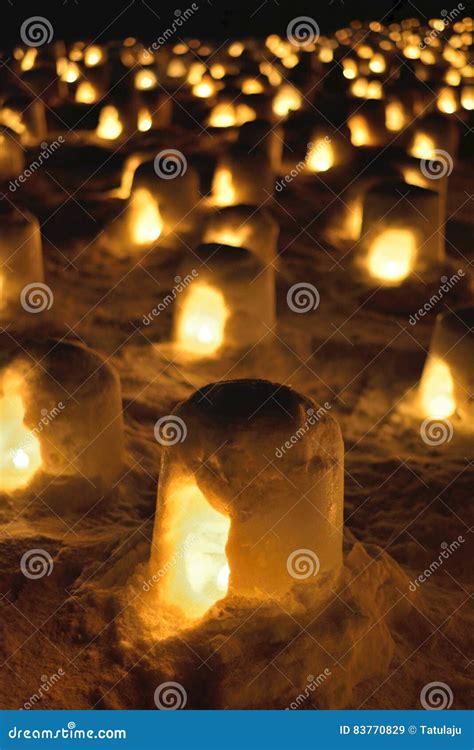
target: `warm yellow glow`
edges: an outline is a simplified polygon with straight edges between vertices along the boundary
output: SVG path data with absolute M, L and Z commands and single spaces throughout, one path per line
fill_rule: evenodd
M 299 61 L 298 55 L 294 53 L 292 53 L 287 55 L 282 58 L 282 63 L 285 68 L 290 69 L 295 68 Z
M 353 115 L 347 122 L 351 135 L 351 143 L 355 146 L 359 146 L 370 145 L 371 138 L 367 123 L 364 117 L 360 115 Z
M 203 80 L 198 83 L 194 85 L 192 91 L 195 96 L 199 98 L 207 98 L 211 96 L 215 93 L 215 86 L 212 80 Z
M 426 65 L 432 65 L 436 63 L 436 56 L 432 50 L 428 49 L 423 49 L 420 54 L 420 60 Z
M 226 72 L 225 68 L 222 64 L 216 63 L 210 67 L 210 73 L 213 78 L 217 80 L 221 79 L 225 76 Z
M 102 61 L 103 57 L 103 53 L 100 47 L 95 45 L 92 45 L 85 50 L 84 57 L 84 62 L 87 67 L 94 67 Z
M 188 48 L 186 44 L 182 43 L 179 43 L 174 46 L 172 50 L 174 54 L 181 55 L 185 54 L 188 50 Z
M 73 83 L 79 79 L 80 73 L 80 68 L 76 63 L 68 61 L 65 65 L 60 77 L 62 81 L 69 83 Z
M 140 132 L 145 132 L 151 129 L 152 125 L 152 116 L 147 108 L 140 108 L 138 112 L 137 121 L 137 127 Z
M 229 46 L 228 53 L 231 57 L 239 57 L 242 53 L 244 49 L 244 45 L 240 42 L 234 42 Z
M 135 88 L 138 90 L 149 90 L 154 89 L 157 85 L 157 77 L 153 71 L 146 69 L 144 69 L 137 72 L 135 76 Z
M 431 159 L 434 157 L 436 149 L 436 145 L 433 139 L 425 133 L 421 132 L 416 132 L 409 153 L 416 158 L 421 159 Z
M 236 201 L 236 193 L 232 178 L 232 175 L 229 169 L 222 167 L 217 169 L 213 179 L 212 190 L 213 203 L 218 206 L 225 206 L 234 205 Z
M 262 83 L 258 79 L 252 78 L 246 78 L 242 83 L 242 93 L 248 95 L 263 93 L 264 89 Z
M 444 88 L 439 94 L 437 100 L 437 107 L 441 112 L 451 114 L 455 112 L 458 108 L 457 100 L 454 91 L 450 88 Z
M 277 93 L 274 97 L 272 107 L 274 114 L 281 116 L 286 116 L 291 111 L 296 111 L 301 107 L 302 99 L 301 94 L 292 85 L 284 85 Z
M 168 77 L 173 78 L 180 78 L 186 76 L 186 67 L 182 59 L 176 58 L 170 60 L 168 64 L 166 73 Z
M 38 51 L 36 48 L 31 48 L 26 51 L 24 56 L 21 61 L 20 66 L 22 71 L 27 71 L 31 70 L 34 66 L 36 59 Z
M 121 134 L 123 130 L 123 126 L 120 119 L 118 111 L 116 107 L 108 105 L 101 110 L 99 117 L 99 121 L 97 129 L 97 135 L 103 139 L 112 140 L 117 139 Z
M 356 97 L 361 98 L 366 97 L 368 88 L 368 80 L 362 77 L 354 81 L 350 88 L 351 93 Z
M 230 127 L 236 125 L 236 114 L 232 103 L 223 103 L 218 104 L 211 110 L 209 121 L 210 126 L 215 127 Z
M 420 47 L 414 44 L 409 44 L 404 48 L 403 53 L 406 58 L 414 60 L 414 59 L 418 59 L 420 58 L 420 54 L 421 52 Z
M 453 68 L 449 68 L 446 72 L 444 78 L 445 82 L 452 86 L 459 86 L 461 79 L 461 74 L 457 69 Z
M 247 122 L 252 121 L 256 119 L 256 113 L 254 109 L 244 103 L 238 103 L 236 109 L 236 115 L 237 125 L 241 125 Z
M 440 359 L 432 359 L 428 364 L 422 378 L 420 392 L 421 403 L 424 414 L 429 417 L 438 418 L 446 418 L 452 415 L 456 408 L 456 404 L 454 396 L 454 382 L 448 365 Z
M 200 62 L 193 62 L 190 66 L 188 72 L 187 78 L 187 82 L 192 86 L 198 84 L 201 80 L 206 70 L 205 65 Z
M 230 527 L 230 518 L 212 508 L 196 483 L 183 481 L 171 488 L 167 501 L 167 515 L 162 541 L 166 550 L 166 560 L 163 567 L 168 563 L 168 571 L 160 583 L 160 597 L 164 603 L 180 609 L 189 620 L 201 619 L 216 602 L 225 597 L 228 590 L 230 570 L 225 551 Z
M 313 143 L 308 155 L 307 160 L 308 169 L 313 172 L 324 172 L 330 169 L 334 164 L 334 152 L 331 143 L 324 139 L 319 139 Z
M 12 108 L 4 107 L 0 112 L 0 123 L 6 126 L 19 135 L 23 135 L 26 131 L 26 127 L 22 119 L 22 115 L 20 112 L 10 109 Z
M 132 239 L 135 244 L 139 246 L 147 246 L 159 239 L 163 229 L 163 222 L 157 204 L 152 195 L 146 188 L 139 188 L 132 192 L 129 210 Z
M 88 104 L 96 102 L 98 95 L 96 90 L 94 86 L 88 81 L 82 81 L 79 85 L 76 91 L 75 97 L 75 101 L 79 103 L 84 103 Z
M 217 290 L 207 285 L 195 285 L 190 288 L 180 314 L 177 330 L 177 337 L 179 345 L 189 352 L 201 355 L 207 355 L 216 352 L 223 343 L 225 325 L 228 315 L 223 295 Z
M 332 48 L 330 47 L 322 47 L 320 50 L 319 54 L 319 58 L 321 62 L 328 63 L 332 61 L 334 57 L 334 53 Z
M 121 198 L 125 199 L 130 196 L 134 175 L 137 168 L 140 164 L 142 160 L 139 156 L 132 156 L 127 158 L 124 167 L 122 175 L 121 184 L 116 195 Z
M 235 247 L 246 247 L 246 242 L 249 232 L 249 228 L 243 225 L 236 229 L 227 229 L 223 228 L 215 229 L 211 227 L 206 230 L 203 241 L 205 243 L 213 243 Z
M 361 59 L 369 59 L 372 57 L 373 53 L 373 49 L 368 45 L 362 44 L 356 50 L 356 51 L 358 55 Z
M 398 101 L 392 101 L 387 103 L 385 110 L 385 122 L 387 130 L 394 132 L 398 132 L 403 128 L 406 122 L 405 113 L 402 104 Z
M 342 61 L 343 67 L 343 74 L 346 79 L 352 80 L 356 78 L 358 71 L 358 67 L 356 61 L 349 58 Z
M 12 375 L 4 377 L 3 388 L 3 394 L 0 398 L 0 490 L 11 491 L 26 487 L 41 465 L 40 444 L 35 434 L 27 429 L 24 423 L 25 410 L 20 393 L 20 380 Z
M 368 269 L 371 275 L 380 280 L 393 283 L 400 282 L 408 276 L 413 266 L 416 254 L 416 243 L 414 234 L 410 230 L 400 229 L 388 229 L 381 232 L 375 239 L 370 248 L 368 258 Z
M 461 103 L 463 108 L 471 112 L 474 108 L 474 86 L 464 86 L 461 93 Z
M 386 64 L 384 56 L 380 53 L 374 54 L 369 63 L 369 68 L 372 72 L 376 73 L 380 73 L 384 72 L 386 68 Z

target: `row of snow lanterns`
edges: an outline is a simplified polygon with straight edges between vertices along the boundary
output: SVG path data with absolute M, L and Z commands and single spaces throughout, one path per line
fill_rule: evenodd
M 323 575 L 336 574 L 341 562 L 342 486 L 342 444 L 337 424 L 327 414 L 287 458 L 284 474 L 294 481 L 296 463 L 300 469 L 302 457 L 313 467 L 307 475 L 312 487 L 323 482 L 309 512 L 305 502 L 298 511 L 288 507 L 289 489 L 282 487 L 281 473 L 268 464 L 266 452 L 305 425 L 306 415 L 317 406 L 290 390 L 260 381 L 240 382 L 211 385 L 180 406 L 175 415 L 186 426 L 187 438 L 166 450 L 163 458 L 155 538 L 149 572 L 166 571 L 158 591 L 161 601 L 172 609 L 177 608 L 191 620 L 198 619 L 227 592 L 246 597 L 259 592 L 281 595 L 295 582 L 280 576 L 294 549 L 317 549 Z M 274 324 L 274 293 L 273 266 L 278 230 L 263 210 L 252 220 L 252 212 L 240 204 L 261 204 L 261 193 L 274 185 L 271 157 L 262 161 L 264 168 L 255 174 L 256 159 L 243 159 L 229 151 L 217 166 L 213 188 L 213 202 L 224 209 L 212 216 L 196 254 L 206 271 L 179 296 L 175 311 L 175 338 L 178 344 L 200 356 L 220 353 L 226 345 L 237 349 L 250 345 Z M 78 471 L 87 478 L 111 485 L 119 474 L 123 458 L 123 434 L 119 384 L 108 365 L 96 361 L 86 349 L 59 351 L 67 360 L 76 353 L 82 372 L 91 357 L 94 371 L 107 376 L 105 389 L 111 399 L 106 421 L 114 426 L 105 436 L 111 470 L 105 478 L 100 461 L 104 451 L 89 433 L 70 435 L 78 417 L 71 412 L 60 415 L 46 438 L 15 434 L 35 422 L 29 396 L 23 398 L 25 377 L 19 381 L 17 365 L 3 369 L 1 408 L 12 428 L 16 451 L 5 445 L 7 490 L 26 487 L 40 469 L 56 471 L 62 455 L 79 447 L 79 457 L 91 446 L 88 458 Z M 412 272 L 441 262 L 443 252 L 437 240 L 431 247 L 417 214 L 419 210 L 439 220 L 439 196 L 419 187 L 411 189 L 412 216 L 399 215 L 381 238 L 376 222 L 397 199 L 399 182 L 366 193 L 363 213 L 361 263 L 375 278 L 398 284 Z M 459 326 L 469 323 L 469 311 L 440 319 L 420 393 L 423 409 L 445 416 L 457 409 L 463 416 L 469 415 L 465 361 L 466 349 Z M 131 191 L 128 216 L 131 243 L 146 248 L 158 239 L 168 218 L 149 166 L 138 169 Z M 215 455 L 224 438 L 245 433 L 252 455 L 242 451 L 242 466 L 236 465 L 235 439 L 219 459 L 219 476 L 229 477 L 226 493 L 216 480 Z M 325 151 L 317 145 L 307 159 L 315 172 L 329 171 L 337 160 L 337 145 Z M 260 545 L 262 518 L 270 525 L 292 510 L 292 523 L 285 527 L 284 542 L 273 535 Z M 189 167 L 182 193 L 192 200 L 196 183 Z M 247 473 L 251 465 L 260 478 L 257 486 L 248 486 Z M 264 487 L 263 497 L 272 497 L 271 505 L 257 506 L 254 499 L 261 496 L 260 487 Z M 67 380 L 60 358 L 50 370 Z M 95 414 L 95 399 L 85 396 L 90 411 Z M 301 481 L 297 489 L 305 494 L 310 489 Z M 74 382 L 67 384 L 66 391 L 76 393 Z M 321 477 L 315 477 L 314 466 L 321 466 Z M 276 390 L 281 414 L 274 407 Z M 189 268 L 183 267 L 182 277 L 188 276 Z M 260 417 L 248 422 L 257 411 Z

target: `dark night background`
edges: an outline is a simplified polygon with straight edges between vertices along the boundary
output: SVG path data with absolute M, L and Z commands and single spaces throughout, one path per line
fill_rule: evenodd
M 336 29 L 355 18 L 374 20 L 382 20 L 386 23 L 409 17 L 423 18 L 438 16 L 443 8 L 458 5 L 453 2 L 447 5 L 435 0 L 350 0 L 329 0 L 306 2 L 287 0 L 226 0 L 197 0 L 199 8 L 187 22 L 182 32 L 183 36 L 197 35 L 204 38 L 229 38 L 243 36 L 264 36 L 273 31 L 283 35 L 289 21 L 299 15 L 306 15 L 315 19 L 323 35 Z M 0 42 L 4 48 L 13 46 L 19 41 L 19 29 L 23 20 L 34 15 L 40 15 L 49 19 L 53 26 L 56 38 L 77 39 L 112 39 L 133 35 L 145 40 L 153 40 L 172 23 L 176 8 L 183 12 L 192 5 L 192 0 L 176 0 L 172 3 L 153 0 L 51 0 L 40 3 L 22 0 L 1 0 L 3 20 L 0 25 Z M 472 2 L 464 1 L 465 8 L 472 12 Z

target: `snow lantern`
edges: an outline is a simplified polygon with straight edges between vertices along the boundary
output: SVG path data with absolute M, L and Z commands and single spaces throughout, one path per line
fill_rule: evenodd
M 163 420 L 161 441 L 165 446 L 162 459 L 149 573 L 160 578 L 158 593 L 161 604 L 176 612 L 176 629 L 186 627 L 203 617 L 216 602 L 230 596 L 254 600 L 284 597 L 294 586 L 314 584 L 316 597 L 337 574 L 342 561 L 343 485 L 343 444 L 338 423 L 326 412 L 313 419 L 320 411 L 314 402 L 288 387 L 261 380 L 222 381 L 205 387 L 180 404 L 169 419 L 168 428 L 174 430 L 172 438 Z M 313 567 L 307 576 L 303 569 L 308 563 Z
M 212 185 L 212 200 L 215 205 L 221 207 L 243 204 L 261 206 L 273 195 L 274 175 L 269 158 L 264 153 L 249 153 L 247 149 L 241 145 L 236 145 L 228 150 L 218 161 L 214 174 Z
M 24 289 L 30 289 L 34 295 L 34 284 L 42 285 L 44 275 L 41 236 L 37 219 L 24 210 L 19 210 L 6 201 L 1 201 L 0 206 L 0 221 L 1 225 L 0 240 L 0 319 L 10 318 L 14 314 L 21 312 L 21 296 Z M 33 312 L 38 312 L 33 300 Z M 28 306 L 23 301 L 23 309 L 28 310 Z
M 264 265 L 271 264 L 276 257 L 279 232 L 279 225 L 265 208 L 256 209 L 252 206 L 239 205 L 223 208 L 211 215 L 207 222 L 204 232 L 203 239 L 204 244 L 212 243 L 238 247 L 244 247 L 255 253 Z

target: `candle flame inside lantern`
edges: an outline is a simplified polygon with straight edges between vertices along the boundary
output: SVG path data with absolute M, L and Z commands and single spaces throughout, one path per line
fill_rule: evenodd
M 416 254 L 416 247 L 415 236 L 410 230 L 400 229 L 388 229 L 381 232 L 375 239 L 370 249 L 368 259 L 368 268 L 371 275 L 380 280 L 395 284 L 406 278 L 412 269 Z
M 236 192 L 233 184 L 232 175 L 229 169 L 225 168 L 218 168 L 214 177 L 212 189 L 213 201 L 217 206 L 227 206 L 234 205 L 236 201 Z
M 147 246 L 159 239 L 163 229 L 163 221 L 156 202 L 150 192 L 144 188 L 138 188 L 132 193 L 130 206 L 131 216 L 132 238 L 135 244 L 139 246 Z
M 97 92 L 94 86 L 88 81 L 82 81 L 79 85 L 76 92 L 75 97 L 76 102 L 80 103 L 84 103 L 88 104 L 97 101 Z
M 85 50 L 84 57 L 84 62 L 87 67 L 93 67 L 100 63 L 103 58 L 103 54 L 101 48 L 95 45 L 92 45 Z
M 5 377 L 3 385 L 3 395 L 0 399 L 0 490 L 12 491 L 26 487 L 38 469 L 41 465 L 40 445 L 37 437 L 24 424 L 25 408 L 19 391 L 20 381 L 13 376 Z
M 155 88 L 157 85 L 157 78 L 154 72 L 150 70 L 141 70 L 136 73 L 135 79 L 135 88 L 138 90 L 149 90 Z
M 315 172 L 324 172 L 330 169 L 334 164 L 334 152 L 331 144 L 324 139 L 320 139 L 312 144 L 307 159 L 307 164 L 310 171 Z
M 205 355 L 215 353 L 223 343 L 225 325 L 228 315 L 227 309 L 223 295 L 217 290 L 207 285 L 200 285 L 191 287 L 187 296 L 178 321 L 177 339 L 181 347 L 191 353 Z
M 359 115 L 355 115 L 348 120 L 348 125 L 351 137 L 351 143 L 355 146 L 361 146 L 370 145 L 371 139 L 367 123 L 363 117 Z
M 400 131 L 405 126 L 405 114 L 402 106 L 399 101 L 392 101 L 387 103 L 385 113 L 385 122 L 387 130 L 394 132 Z
M 99 121 L 97 129 L 97 135 L 103 139 L 114 140 L 120 136 L 123 130 L 123 126 L 117 109 L 113 106 L 105 106 L 101 111 L 99 117 Z
M 273 101 L 272 108 L 275 115 L 282 116 L 287 116 L 290 111 L 296 111 L 301 107 L 302 99 L 301 94 L 292 86 L 288 85 L 284 85 L 276 95 Z
M 152 116 L 147 108 L 140 108 L 137 119 L 137 124 L 139 132 L 145 132 L 151 129 L 152 125 Z
M 20 66 L 22 71 L 27 71 L 31 70 L 34 66 L 36 59 L 38 51 L 36 48 L 31 48 L 26 51 L 24 56 L 21 61 Z
M 433 359 L 427 366 L 426 371 L 423 375 L 421 385 L 421 403 L 424 414 L 429 417 L 443 419 L 452 415 L 456 408 L 456 404 L 454 396 L 454 385 L 453 380 L 449 366 L 440 359 Z
M 224 597 L 228 590 L 230 570 L 225 551 L 230 525 L 230 518 L 212 508 L 201 491 L 194 482 L 180 482 L 170 492 L 168 500 L 168 516 L 162 539 L 166 549 L 166 557 L 174 563 L 168 567 L 168 573 L 163 578 L 160 588 L 161 597 L 166 604 L 180 608 L 189 619 L 200 619 L 213 604 Z
M 77 64 L 70 61 L 66 61 L 65 63 L 60 77 L 62 81 L 69 83 L 73 83 L 78 80 L 80 74 L 80 70 Z
M 23 135 L 26 131 L 26 127 L 23 121 L 21 113 L 12 109 L 8 107 L 4 107 L 0 112 L 0 122 L 19 135 Z
M 474 110 L 474 86 L 464 86 L 461 93 L 461 101 L 462 107 L 468 111 Z
M 436 145 L 433 139 L 425 133 L 417 132 L 415 134 L 413 142 L 409 153 L 416 158 L 421 159 L 431 159 L 435 156 Z

